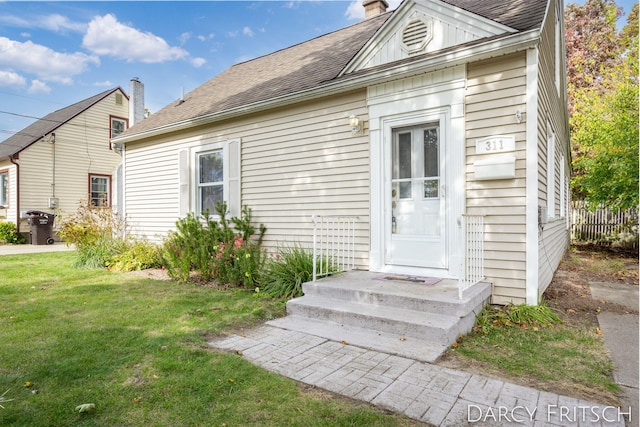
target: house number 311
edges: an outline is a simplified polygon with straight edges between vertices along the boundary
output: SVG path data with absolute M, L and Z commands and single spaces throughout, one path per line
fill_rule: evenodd
M 476 154 L 487 154 L 491 153 L 504 152 L 515 151 L 515 137 L 510 135 L 501 135 L 499 136 L 494 136 L 480 139 L 476 140 Z

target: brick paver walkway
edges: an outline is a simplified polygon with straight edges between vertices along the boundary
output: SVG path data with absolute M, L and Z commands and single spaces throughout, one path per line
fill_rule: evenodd
M 606 426 L 624 426 L 623 408 L 612 407 L 509 383 L 480 375 L 476 375 L 406 358 L 369 350 L 311 335 L 265 325 L 247 332 L 244 336 L 235 335 L 215 339 L 209 343 L 212 347 L 236 352 L 248 360 L 272 372 L 352 398 L 400 413 L 435 426 L 531 426 L 535 427 Z

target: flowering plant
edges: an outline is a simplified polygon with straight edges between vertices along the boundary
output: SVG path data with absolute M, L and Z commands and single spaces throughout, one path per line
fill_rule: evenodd
M 216 208 L 219 220 L 213 220 L 207 211 L 200 217 L 190 214 L 176 223 L 176 231 L 170 233 L 164 245 L 163 260 L 170 277 L 180 281 L 187 281 L 192 270 L 198 271 L 204 280 L 214 279 L 220 284 L 236 286 L 253 286 L 257 280 L 265 259 L 261 246 L 266 227 L 260 224 L 258 236 L 255 235 L 256 231 L 252 224 L 252 212 L 246 205 L 243 209 L 241 217 L 228 220 L 226 216 L 227 204 L 219 203 Z

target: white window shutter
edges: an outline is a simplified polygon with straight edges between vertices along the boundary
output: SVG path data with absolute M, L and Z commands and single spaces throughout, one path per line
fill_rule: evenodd
M 185 217 L 190 210 L 189 199 L 189 183 L 190 179 L 189 166 L 189 150 L 180 150 L 178 154 L 179 156 L 179 217 Z
M 241 160 L 241 147 L 240 140 L 230 140 L 228 143 L 228 157 L 229 161 L 228 166 L 228 206 L 231 217 L 240 217 L 241 211 L 241 182 L 240 178 Z

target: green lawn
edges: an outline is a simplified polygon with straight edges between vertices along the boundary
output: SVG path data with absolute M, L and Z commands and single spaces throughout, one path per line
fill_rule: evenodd
M 223 426 L 305 426 L 420 425 L 410 420 L 351 401 L 335 398 L 325 393 L 304 391 L 299 384 L 255 367 L 237 355 L 215 352 L 207 348 L 205 335 L 227 330 L 235 330 L 284 313 L 284 303 L 258 297 L 252 292 L 240 290 L 219 290 L 207 287 L 152 280 L 129 274 L 97 270 L 80 270 L 72 268 L 73 252 L 0 256 L 0 396 L 5 392 L 0 410 L 1 426 Z M 80 413 L 74 409 L 84 403 L 96 404 L 92 411 Z

